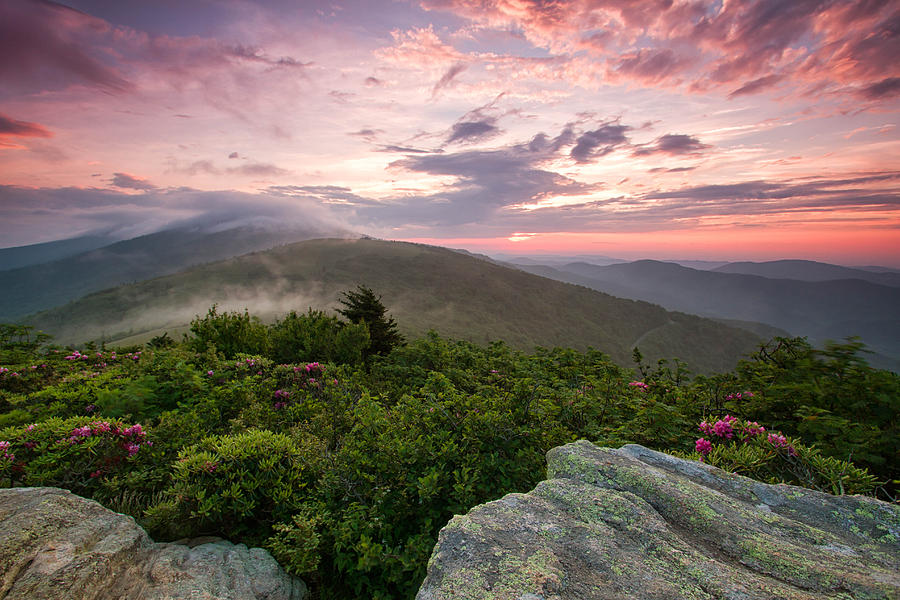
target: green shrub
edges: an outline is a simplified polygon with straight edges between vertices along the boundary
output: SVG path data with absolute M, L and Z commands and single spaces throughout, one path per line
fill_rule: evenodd
M 192 336 L 186 338 L 187 346 L 197 352 L 204 352 L 210 344 L 212 345 L 230 359 L 240 353 L 258 354 L 265 355 L 268 349 L 268 328 L 255 317 L 251 317 L 246 308 L 243 313 L 237 312 L 230 312 L 218 313 L 217 305 L 213 305 L 209 310 L 206 316 L 195 318 L 190 325 Z
M 324 312 L 311 310 L 302 315 L 292 311 L 282 319 L 277 321 L 269 328 L 270 350 L 269 357 L 280 363 L 294 363 L 320 361 L 347 364 L 358 364 L 363 360 L 364 354 L 369 345 L 369 337 L 368 328 L 365 323 L 343 323 L 335 317 L 326 315 Z
M 172 485 L 167 492 L 167 500 L 148 511 L 148 523 L 155 529 L 175 536 L 213 534 L 255 545 L 263 543 L 271 534 L 272 526 L 277 523 L 289 523 L 302 506 L 307 487 L 316 479 L 318 458 L 321 452 L 314 439 L 297 440 L 286 435 L 263 430 L 252 429 L 239 434 L 211 436 L 181 451 L 173 467 Z
M 320 557 L 318 551 L 320 541 L 316 529 L 317 519 L 294 514 L 291 523 L 279 523 L 273 526 L 274 534 L 266 541 L 265 546 L 276 560 L 290 573 L 297 575 L 303 575 L 315 572 L 320 562 Z

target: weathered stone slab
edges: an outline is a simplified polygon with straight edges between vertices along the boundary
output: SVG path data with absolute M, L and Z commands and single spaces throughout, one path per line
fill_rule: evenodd
M 528 494 L 512 494 L 453 518 L 441 532 L 417 600 L 468 599 L 554 600 L 581 599 L 737 599 L 900 598 L 900 507 L 861 496 L 835 496 L 786 485 L 768 485 L 696 462 L 684 460 L 633 445 L 614 450 L 579 441 L 548 452 L 548 478 Z
M 7 600 L 41 599 L 45 600 L 110 599 L 138 598 L 150 600 L 190 599 L 203 600 L 302 600 L 306 595 L 306 586 L 300 580 L 285 573 L 267 551 L 219 540 L 198 545 L 154 543 L 131 517 L 112 512 L 95 502 L 57 488 L 0 488 L 0 598 Z

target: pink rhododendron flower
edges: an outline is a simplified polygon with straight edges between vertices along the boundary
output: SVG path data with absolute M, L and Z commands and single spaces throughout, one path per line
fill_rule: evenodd
M 712 445 L 710 441 L 703 438 L 698 438 L 695 443 L 695 448 L 697 452 L 705 456 L 711 451 Z
M 713 426 L 713 433 L 719 437 L 731 439 L 733 436 L 733 432 L 732 425 L 730 421 L 722 420 L 718 420 Z

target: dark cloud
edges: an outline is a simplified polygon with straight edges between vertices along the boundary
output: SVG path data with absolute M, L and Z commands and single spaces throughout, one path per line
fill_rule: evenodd
M 501 133 L 501 129 L 496 124 L 502 116 L 497 108 L 497 104 L 504 94 L 500 95 L 489 103 L 471 110 L 458 120 L 452 127 L 444 144 L 463 143 L 468 143 L 487 140 Z
M 228 155 L 229 160 L 230 159 L 236 159 L 240 158 L 238 152 L 233 152 Z
M 711 147 L 701 142 L 695 137 L 683 134 L 665 134 L 656 140 L 654 143 L 637 148 L 633 153 L 635 156 L 639 156 L 655 154 L 665 154 L 673 156 L 682 155 L 696 155 Z
M 61 5 L 50 2 L 21 0 L 4 0 L 0 6 L 0 77 L 6 92 L 28 93 L 48 89 L 61 89 L 73 84 L 85 84 L 99 87 L 108 92 L 117 93 L 131 89 L 132 85 L 95 46 L 95 39 L 109 36 L 110 28 L 107 23 Z
M 459 74 L 466 70 L 467 66 L 465 63 L 458 62 L 450 67 L 433 87 L 432 92 L 432 98 L 436 97 L 439 91 L 450 85 Z
M 374 142 L 377 137 L 385 131 L 379 129 L 365 128 L 357 131 L 348 133 L 348 135 L 361 138 L 369 142 Z
M 364 85 L 367 87 L 376 87 L 381 86 L 383 82 L 379 79 L 375 77 L 369 76 L 364 81 Z
M 497 119 L 487 117 L 481 120 L 458 122 L 452 126 L 450 134 L 446 141 L 447 144 L 462 142 L 473 142 L 488 139 L 498 134 L 500 130 L 495 124 Z
M 860 91 L 860 95 L 871 100 L 876 100 L 891 97 L 900 94 L 900 77 L 890 77 L 865 87 Z
M 607 123 L 594 130 L 585 132 L 578 137 L 575 145 L 570 152 L 571 157 L 580 163 L 585 163 L 613 152 L 618 147 L 628 143 L 628 139 L 625 134 L 631 127 L 615 123 Z
M 113 186 L 125 189 L 130 189 L 146 191 L 156 189 L 156 186 L 142 178 L 126 173 L 117 172 L 113 174 L 111 182 Z
M 261 48 L 251 46 L 237 45 L 224 47 L 224 52 L 233 57 L 247 61 L 256 62 L 268 65 L 272 67 L 303 68 L 311 66 L 315 63 L 309 62 L 302 62 L 292 57 L 284 56 L 276 58 L 268 56 Z
M 16 120 L 1 113 L 0 114 L 0 137 L 10 136 L 21 137 L 38 137 L 47 138 L 52 137 L 53 133 L 37 123 Z
M 395 145 L 383 145 L 375 150 L 381 152 L 404 153 L 416 153 L 429 154 L 435 151 L 430 150 L 422 149 L 412 147 Z
M 695 170 L 698 167 L 694 166 L 689 167 L 683 167 L 671 168 L 659 167 L 653 168 L 648 170 L 649 173 L 661 173 L 663 172 L 668 173 L 672 173 L 687 172 Z

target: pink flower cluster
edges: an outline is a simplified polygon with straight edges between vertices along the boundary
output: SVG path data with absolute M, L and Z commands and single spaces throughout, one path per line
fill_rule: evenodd
M 9 452 L 10 442 L 6 441 L 0 441 L 0 452 L 2 452 L 2 458 L 11 462 L 15 459 L 15 455 Z
M 644 391 L 647 391 L 650 387 L 649 385 L 643 382 L 639 381 L 633 381 L 628 384 L 631 388 L 632 387 L 638 388 Z
M 751 398 L 755 395 L 751 392 L 747 391 L 748 392 L 739 392 L 735 394 L 729 394 L 724 398 L 727 400 L 739 400 L 749 398 Z
M 712 445 L 710 441 L 702 437 L 697 439 L 695 443 L 695 450 L 699 453 L 705 456 L 711 451 Z
M 280 409 L 286 407 L 289 399 L 291 395 L 291 392 L 286 390 L 281 389 L 277 389 L 274 393 L 274 397 L 277 401 L 273 404 L 275 409 Z
M 721 438 L 725 438 L 729 439 L 733 438 L 734 434 L 733 424 L 738 421 L 736 418 L 730 415 L 726 415 L 723 419 L 717 421 L 712 425 L 705 421 L 702 421 L 697 428 L 703 433 L 710 436 L 714 435 Z
M 765 427 L 761 426 L 756 422 L 748 422 L 746 428 L 746 434 L 750 437 L 762 434 L 766 431 Z
M 87 425 L 76 428 L 72 430 L 69 437 L 59 441 L 67 441 L 71 444 L 77 444 L 83 442 L 87 437 L 108 436 L 121 438 L 120 445 L 131 457 L 137 453 L 142 445 L 153 446 L 152 442 L 145 439 L 146 434 L 139 423 L 123 429 L 106 421 L 95 421 Z
M 293 371 L 296 373 L 305 371 L 308 374 L 320 373 L 324 371 L 324 369 L 320 363 L 316 362 L 308 363 L 304 366 L 297 365 L 293 367 Z
M 717 420 L 713 425 L 704 420 L 698 426 L 699 431 L 707 436 L 719 438 L 723 441 L 733 439 L 736 433 L 742 433 L 741 442 L 745 444 L 757 437 L 766 434 L 766 429 L 757 422 L 742 422 L 730 415 L 726 415 L 723 419 Z M 789 456 L 799 456 L 795 448 L 787 442 L 787 438 L 779 433 L 769 433 L 766 440 L 777 448 L 786 448 Z M 712 448 L 711 441 L 701 437 L 695 441 L 695 450 L 703 456 L 708 455 Z
M 73 350 L 71 354 L 63 358 L 68 361 L 83 360 L 88 360 L 90 359 L 89 355 L 85 354 L 81 354 L 78 350 Z
M 11 370 L 5 367 L 0 367 L 0 375 L 14 377 L 18 377 L 20 373 L 13 371 L 9 371 Z
M 798 456 L 796 449 L 787 441 L 786 437 L 780 434 L 770 433 L 768 436 L 768 442 L 777 448 L 786 448 L 787 452 L 789 456 Z

